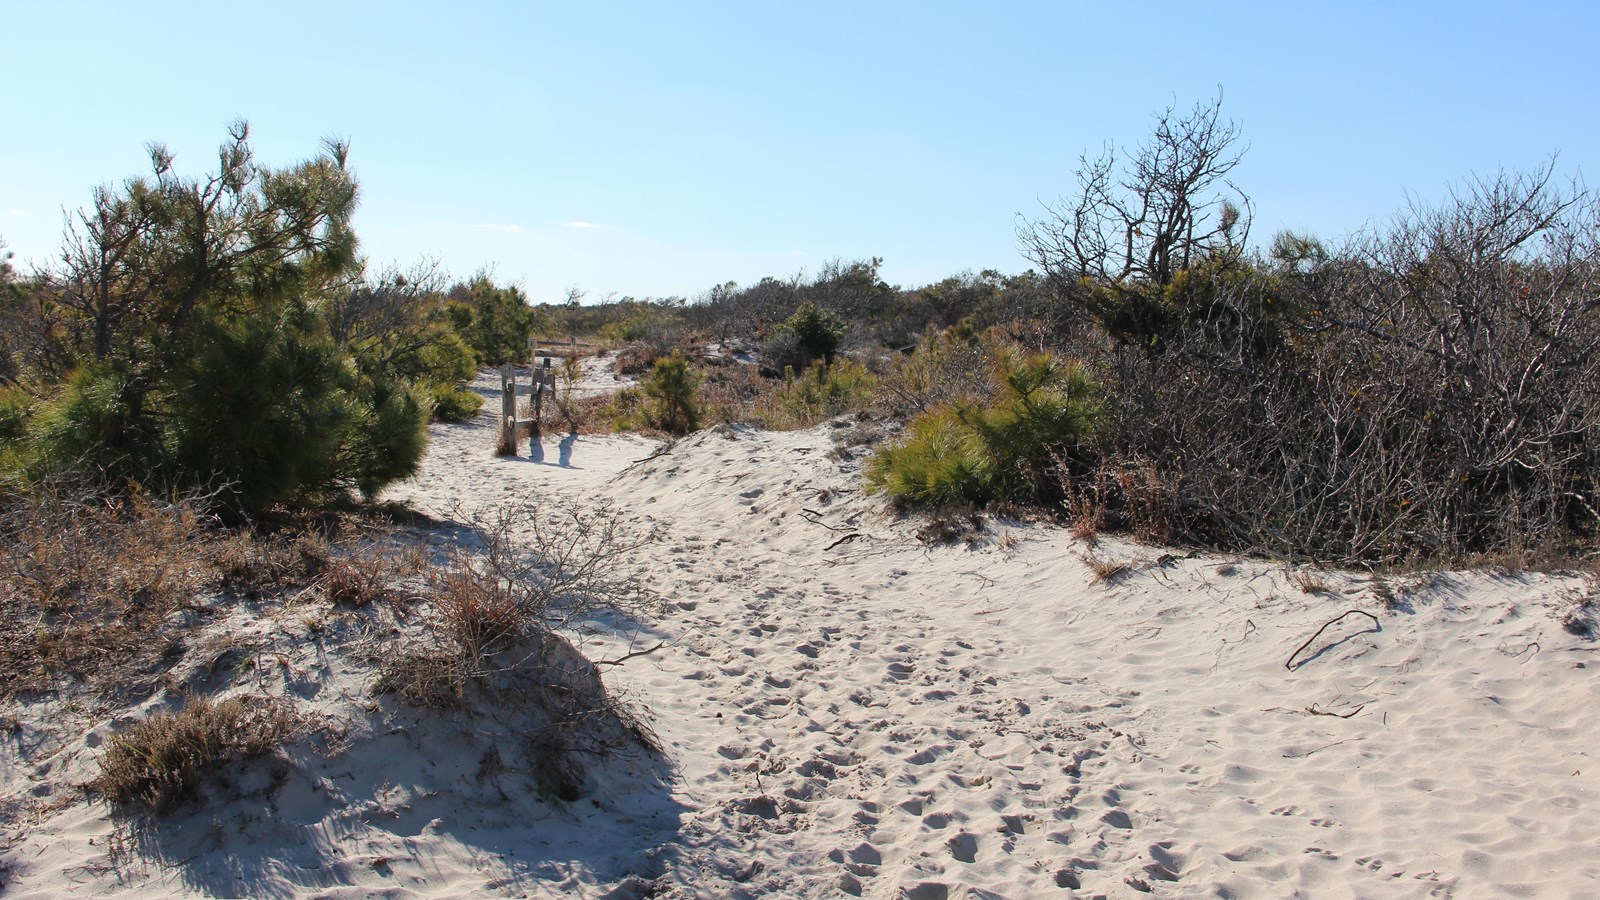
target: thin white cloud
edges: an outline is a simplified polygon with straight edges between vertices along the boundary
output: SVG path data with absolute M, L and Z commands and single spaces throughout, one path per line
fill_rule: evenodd
M 18 216 L 22 216 L 26 215 L 26 210 L 17 208 L 13 208 L 8 211 L 13 215 Z
M 579 229 L 600 229 L 606 227 L 602 225 L 579 220 L 571 221 L 565 223 L 565 227 Z
M 504 224 L 482 223 L 474 226 L 479 229 L 497 231 L 508 233 L 521 233 L 523 229 L 520 225 L 512 224 Z

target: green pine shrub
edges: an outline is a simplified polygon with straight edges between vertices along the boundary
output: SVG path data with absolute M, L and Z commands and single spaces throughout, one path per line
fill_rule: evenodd
M 1095 384 L 1079 364 L 1063 362 L 1048 354 L 1023 355 L 1010 348 L 998 352 L 992 362 L 992 395 L 986 402 L 960 401 L 936 405 L 912 420 L 903 439 L 879 448 L 865 470 L 868 489 L 908 503 L 933 506 L 959 502 L 983 504 L 995 501 L 1034 502 L 1048 486 L 1052 453 L 1089 437 L 1100 417 Z
M 468 421 L 478 415 L 484 401 L 481 395 L 453 384 L 433 384 L 429 390 L 431 398 L 434 418 L 446 422 L 461 422 Z
M 779 332 L 791 336 L 796 347 L 806 357 L 802 365 L 819 359 L 826 363 L 831 363 L 846 333 L 846 324 L 837 316 L 828 310 L 819 308 L 809 301 L 804 301 L 796 310 L 779 328 Z
M 797 375 L 792 369 L 785 373 L 789 376 L 762 417 L 768 427 L 802 428 L 841 414 L 866 408 L 873 400 L 877 379 L 862 364 L 846 359 L 838 359 L 830 365 L 817 361 Z
M 251 316 L 212 326 L 197 343 L 192 357 L 177 373 L 164 409 L 169 450 L 184 481 L 221 483 L 243 511 L 255 514 L 281 502 L 344 479 L 336 463 L 361 411 L 352 395 L 355 377 L 332 342 L 310 321 L 295 317 Z
M 155 451 L 158 441 L 153 422 L 127 403 L 132 379 L 126 370 L 110 363 L 91 363 L 74 370 L 36 412 L 26 430 L 26 447 L 20 452 L 35 477 L 46 471 L 83 470 L 115 483 L 156 471 L 159 456 Z
M 699 429 L 699 408 L 697 397 L 699 378 L 690 368 L 687 360 L 675 351 L 669 356 L 657 360 L 650 374 L 641 387 L 648 401 L 647 414 L 651 425 L 674 435 L 686 434 Z
M 427 445 L 427 422 L 431 406 L 421 391 L 404 383 L 379 380 L 367 383 L 355 394 L 354 415 L 335 460 L 336 468 L 334 479 L 336 486 L 352 485 L 367 499 L 373 498 L 385 485 L 415 475 Z
M 869 461 L 866 471 L 868 491 L 884 493 L 897 500 L 929 506 L 940 506 L 958 502 L 981 503 L 992 498 L 992 482 L 986 474 L 982 452 L 971 429 L 967 427 L 953 406 L 945 405 L 922 414 L 910 422 L 902 439 L 880 447 Z

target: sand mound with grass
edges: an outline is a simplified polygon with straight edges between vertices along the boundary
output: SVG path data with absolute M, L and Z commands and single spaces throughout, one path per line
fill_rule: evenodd
M 1294 570 L 1275 562 L 1185 554 L 1101 536 L 1093 547 L 1053 526 L 989 519 L 931 547 L 919 520 L 897 518 L 859 490 L 864 451 L 844 422 L 783 434 L 723 425 L 664 446 L 637 438 L 545 435 L 542 451 L 495 459 L 488 420 L 437 428 L 423 475 L 390 493 L 436 516 L 531 497 L 608 507 L 651 542 L 615 563 L 646 586 L 654 605 L 632 617 L 589 615 L 562 633 L 598 669 L 582 669 L 647 721 L 663 751 L 658 757 L 607 724 L 615 751 L 586 765 L 574 799 L 551 798 L 525 741 L 535 711 L 484 701 L 446 712 L 416 709 L 372 690 L 379 664 L 363 641 L 412 623 L 298 607 L 263 618 L 242 605 L 193 638 L 174 677 L 185 684 L 291 698 L 307 732 L 276 755 L 228 767 L 195 801 L 154 824 L 122 821 L 71 787 L 90 779 L 110 734 L 143 709 L 49 710 L 40 705 L 2 737 L 9 843 L 1 856 L 10 895 L 21 897 L 150 892 L 268 896 L 916 897 L 1155 896 L 1287 897 L 1588 896 L 1600 879 L 1598 645 L 1588 577 L 1480 572 L 1388 577 Z M 33 742 L 51 713 L 84 727 L 52 745 Z M 216 685 L 206 661 L 222 640 L 238 660 Z

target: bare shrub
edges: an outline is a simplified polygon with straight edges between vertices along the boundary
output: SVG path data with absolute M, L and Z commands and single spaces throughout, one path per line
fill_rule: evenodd
M 132 725 L 113 738 L 100 761 L 101 773 L 92 786 L 116 805 L 142 804 L 160 815 L 191 795 L 207 773 L 230 761 L 264 755 L 293 737 L 300 722 L 283 703 L 262 698 L 234 697 L 220 701 L 194 697 L 176 714 L 160 712 Z
M 628 573 L 624 565 L 630 555 L 654 538 L 625 525 L 620 513 L 605 504 L 590 507 L 576 501 L 527 497 L 512 503 L 468 513 L 458 510 L 481 541 L 482 552 L 454 554 L 452 565 L 462 576 L 507 598 L 526 621 L 554 627 L 602 610 L 636 611 L 648 593 L 639 577 Z
M 396 584 L 408 575 L 421 571 L 425 563 L 420 546 L 398 547 L 384 543 L 369 543 L 351 549 L 330 559 L 321 577 L 324 593 L 328 601 L 336 605 L 360 607 L 379 600 L 393 600 L 401 597 Z
M 971 329 L 952 328 L 925 334 L 909 356 L 902 356 L 889 366 L 879 381 L 879 403 L 887 414 L 908 417 L 942 405 L 986 400 L 993 355 L 1001 344 L 985 344 Z
M 428 585 L 437 613 L 441 634 L 469 664 L 470 670 L 478 668 L 477 661 L 515 640 L 526 628 L 525 615 L 510 591 L 495 579 L 483 577 L 482 572 L 458 563 L 459 568 L 438 570 L 429 573 Z
M 618 351 L 615 358 L 614 371 L 618 376 L 637 376 L 646 374 L 652 369 L 659 358 L 670 354 L 672 348 L 665 342 L 633 342 Z
M 517 753 L 546 797 L 563 803 L 576 799 L 582 786 L 585 756 L 603 756 L 631 747 L 657 748 L 653 734 L 629 709 L 605 690 L 598 668 L 553 629 L 590 614 L 637 609 L 646 592 L 637 579 L 622 573 L 628 555 L 650 537 L 632 532 L 609 508 L 588 509 L 572 503 L 540 503 L 530 500 L 465 516 L 474 525 L 479 547 L 454 551 L 447 565 L 426 575 L 433 608 L 427 635 L 383 649 L 375 692 L 391 694 L 411 706 L 489 715 L 519 734 Z
M 1070 473 L 1109 508 L 1131 520 L 1161 514 L 1174 541 L 1385 566 L 1526 551 L 1531 558 L 1560 561 L 1600 531 L 1600 357 L 1600 317 L 1591 301 L 1600 285 L 1600 208 L 1587 192 L 1553 186 L 1548 167 L 1533 174 L 1470 182 L 1448 205 L 1413 208 L 1384 230 L 1358 237 L 1341 250 L 1287 257 L 1268 269 L 1239 258 L 1189 269 L 1150 297 L 1164 318 L 1150 348 L 1108 343 L 1096 358 L 1112 423 L 1100 457 L 1119 478 L 1113 491 L 1101 473 Z
M 1105 529 L 1128 533 L 1142 542 L 1165 543 L 1173 540 L 1176 517 L 1175 499 L 1163 482 L 1161 473 L 1149 462 L 1140 459 L 1102 460 L 1092 467 L 1062 454 L 1056 454 L 1053 468 L 1060 481 L 1064 506 L 1078 538 L 1089 540 Z
M 710 424 L 749 423 L 757 421 L 759 409 L 775 402 L 772 398 L 781 388 L 782 381 L 763 376 L 755 365 L 737 364 L 717 367 L 705 371 L 701 391 L 701 404 L 704 420 Z

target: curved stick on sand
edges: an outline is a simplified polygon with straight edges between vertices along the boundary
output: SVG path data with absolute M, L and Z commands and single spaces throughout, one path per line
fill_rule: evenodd
M 1353 609 L 1345 612 L 1324 624 L 1316 632 L 1294 651 L 1285 663 L 1286 670 L 1295 671 L 1294 662 L 1301 652 L 1311 645 L 1326 629 L 1353 614 L 1365 615 L 1372 620 L 1373 624 L 1381 631 L 1381 623 L 1376 616 L 1363 610 Z

